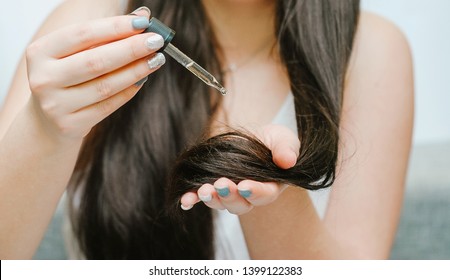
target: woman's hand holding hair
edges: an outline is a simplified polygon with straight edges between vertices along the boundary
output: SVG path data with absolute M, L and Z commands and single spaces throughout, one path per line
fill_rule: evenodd
M 89 133 L 92 127 L 130 100 L 135 95 L 146 80 L 147 76 L 158 69 L 165 61 L 164 55 L 156 52 L 165 43 L 160 35 L 152 33 L 139 34 L 147 27 L 150 11 L 146 8 L 140 8 L 130 15 L 113 17 L 95 20 L 62 28 L 39 39 L 31 44 L 27 49 L 26 56 L 29 83 L 32 94 L 30 100 L 33 104 L 37 118 L 53 139 L 62 140 L 80 140 Z
M 184 210 L 190 210 L 196 203 L 203 202 L 210 208 L 223 210 L 226 209 L 231 213 L 240 215 L 248 212 L 255 206 L 263 206 L 275 201 L 282 192 L 288 186 L 285 184 L 281 184 L 273 182 L 260 182 L 252 180 L 243 180 L 239 182 L 234 182 L 227 178 L 223 177 L 213 182 L 208 182 L 202 185 L 198 190 L 194 191 L 188 192 L 181 197 L 181 208 Z M 259 140 L 271 150 L 274 163 L 279 167 L 283 169 L 288 169 L 292 167 L 296 164 L 299 153 L 300 143 L 298 137 L 290 130 L 284 126 L 276 125 L 268 125 L 255 133 Z M 233 166 L 228 167 L 233 169 Z

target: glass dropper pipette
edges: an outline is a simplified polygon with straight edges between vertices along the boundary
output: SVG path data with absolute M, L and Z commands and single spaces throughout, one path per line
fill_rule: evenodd
M 163 37 L 165 43 L 162 49 L 169 55 L 205 83 L 210 86 L 216 89 L 223 95 L 227 94 L 227 90 L 219 83 L 215 77 L 194 61 L 173 45 L 170 43 L 173 38 L 175 34 L 175 31 L 165 25 L 160 21 L 154 17 L 152 17 L 149 22 L 149 25 L 145 32 L 153 32 L 159 34 Z

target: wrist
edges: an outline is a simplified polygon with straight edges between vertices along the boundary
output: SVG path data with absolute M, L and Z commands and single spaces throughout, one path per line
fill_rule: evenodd
M 18 118 L 23 118 L 23 124 L 26 128 L 26 134 L 33 139 L 37 141 L 42 145 L 48 149 L 55 151 L 59 150 L 60 151 L 70 150 L 75 148 L 76 149 L 80 147 L 83 141 L 83 137 L 66 137 L 60 134 L 59 134 L 39 108 L 35 101 L 32 97 L 31 97 L 24 108 L 21 114 Z

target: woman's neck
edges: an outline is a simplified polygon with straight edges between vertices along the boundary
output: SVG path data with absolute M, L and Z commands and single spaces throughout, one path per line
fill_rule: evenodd
M 275 17 L 276 1 L 268 0 L 248 0 L 244 1 L 228 0 L 202 0 L 213 30 L 216 35 L 217 44 L 221 51 L 223 62 L 226 65 L 234 64 L 238 65 L 246 60 L 250 57 L 263 52 L 263 50 L 267 50 L 266 55 L 275 44 L 276 39 L 275 32 Z

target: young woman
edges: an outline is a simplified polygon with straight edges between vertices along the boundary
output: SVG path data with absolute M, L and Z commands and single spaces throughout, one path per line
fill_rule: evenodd
M 406 40 L 393 25 L 374 15 L 359 12 L 359 1 L 223 0 L 169 1 L 67 0 L 47 19 L 29 46 L 16 74 L 0 116 L 0 259 L 30 258 L 38 246 L 61 196 L 69 185 L 75 243 L 80 250 L 79 258 L 230 258 L 289 259 L 388 258 L 398 222 L 411 139 L 413 112 L 413 84 L 411 58 Z M 162 38 L 156 34 L 144 32 L 151 12 L 139 6 L 150 6 L 153 15 L 177 31 L 173 43 L 224 82 L 229 94 L 223 98 L 161 52 Z M 230 129 L 244 128 L 254 136 L 219 136 Z M 259 160 L 260 147 L 252 142 L 258 138 L 269 150 L 270 160 Z M 286 181 L 268 175 L 273 160 L 276 175 L 297 172 Z M 238 160 L 247 150 L 259 165 Z M 197 143 L 217 134 L 217 141 Z M 242 147 L 233 154 L 236 140 Z M 305 189 L 326 188 L 313 193 Z M 186 148 L 192 149 L 179 158 Z

